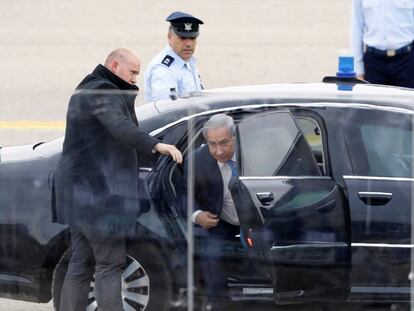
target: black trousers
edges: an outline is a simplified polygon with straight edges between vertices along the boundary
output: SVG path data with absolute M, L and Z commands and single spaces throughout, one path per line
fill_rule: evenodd
M 99 311 L 123 311 L 121 292 L 121 280 L 122 270 L 125 265 L 126 252 L 125 241 L 123 237 L 81 228 L 77 227 L 71 227 L 71 243 L 72 253 L 62 289 L 60 305 L 60 311 L 75 311 L 86 310 L 91 282 L 95 273 L 95 295 Z
M 229 298 L 227 284 L 227 275 L 223 266 L 223 259 L 230 246 L 236 242 L 240 243 L 239 239 L 234 236 L 240 233 L 240 227 L 228 223 L 220 219 L 218 226 L 207 230 L 199 227 L 195 228 L 195 235 L 199 244 L 198 248 L 200 253 L 199 263 L 201 272 L 205 281 L 206 291 L 209 303 L 213 308 L 221 306 L 227 302 Z
M 393 57 L 388 57 L 384 55 L 379 55 L 372 52 L 365 52 L 363 57 L 365 72 L 365 79 L 371 83 L 414 88 L 414 50 L 411 50 L 411 52 L 400 54 Z

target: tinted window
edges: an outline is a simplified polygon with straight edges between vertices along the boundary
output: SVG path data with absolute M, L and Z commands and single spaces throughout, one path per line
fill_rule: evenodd
M 311 148 L 314 156 L 317 162 L 321 172 L 326 173 L 325 164 L 325 156 L 323 150 L 321 130 L 318 124 L 314 119 L 307 117 L 299 117 L 295 116 L 295 119 L 305 137 L 307 142 Z
M 409 115 L 387 111 L 349 110 L 347 113 L 349 117 L 346 125 L 347 129 L 345 135 L 347 146 L 350 152 L 352 164 L 355 174 L 367 176 L 398 177 L 404 177 L 411 178 L 412 148 L 412 135 L 411 116 Z
M 187 122 L 182 122 L 178 124 L 157 135 L 156 138 L 165 143 L 172 144 L 182 151 L 185 147 L 186 139 L 187 138 L 188 126 Z M 139 162 L 141 167 L 153 168 L 160 155 L 157 151 L 155 154 L 149 151 L 150 152 L 139 152 Z
M 291 114 L 287 112 L 274 112 L 254 116 L 243 121 L 238 127 L 240 147 L 242 151 L 243 176 L 265 176 L 286 175 L 290 176 L 307 175 L 319 175 L 318 168 L 311 152 L 301 132 L 298 128 Z
M 396 176 L 411 177 L 411 160 L 412 156 L 411 139 L 411 131 L 385 125 L 368 125 L 361 125 L 361 134 L 363 143 L 366 150 L 369 169 L 370 174 L 376 176 Z

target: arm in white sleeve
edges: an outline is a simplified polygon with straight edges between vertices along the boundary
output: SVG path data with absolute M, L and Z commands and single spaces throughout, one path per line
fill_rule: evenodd
M 357 75 L 362 75 L 365 73 L 364 70 L 363 58 L 364 48 L 363 38 L 364 24 L 362 6 L 362 0 L 352 0 L 351 23 L 351 47 L 352 53 L 354 57 L 355 71 Z
M 149 78 L 148 84 L 150 85 L 150 98 L 146 101 L 153 101 L 163 99 L 168 99 L 170 94 L 170 89 L 175 88 L 177 92 L 177 83 L 176 78 L 173 72 L 168 68 L 164 65 L 160 64 L 153 69 Z
M 196 223 L 196 217 L 203 211 L 201 210 L 196 210 L 193 214 L 192 213 L 191 220 L 195 225 Z

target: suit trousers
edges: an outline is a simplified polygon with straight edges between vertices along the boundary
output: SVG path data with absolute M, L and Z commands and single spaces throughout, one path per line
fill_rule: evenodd
M 219 307 L 227 303 L 229 298 L 227 284 L 227 275 L 223 266 L 223 261 L 227 247 L 226 246 L 236 243 L 240 243 L 238 238 L 234 236 L 240 233 L 240 227 L 228 223 L 220 219 L 218 226 L 208 230 L 198 227 L 195 232 L 196 237 L 201 245 L 200 246 L 200 269 L 205 283 L 207 296 L 209 304 L 214 308 Z
M 365 79 L 369 82 L 375 84 L 391 85 L 396 86 L 414 88 L 414 50 L 409 51 L 411 52 L 401 54 L 391 57 L 384 55 L 380 55 L 370 52 L 365 52 L 363 57 L 365 72 Z
M 120 236 L 114 236 L 108 233 L 98 232 L 93 230 L 77 227 L 71 227 L 71 245 L 72 253 L 62 288 L 60 306 L 60 311 L 73 311 L 86 310 L 92 280 L 94 275 L 95 281 L 95 295 L 99 311 L 124 311 L 123 307 L 121 293 L 121 280 L 122 270 L 125 266 L 126 250 L 124 237 Z

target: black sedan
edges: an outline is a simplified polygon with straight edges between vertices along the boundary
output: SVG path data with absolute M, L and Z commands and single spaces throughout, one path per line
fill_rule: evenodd
M 230 189 L 241 224 L 241 234 L 223 248 L 229 290 L 233 301 L 245 301 L 250 305 L 266 301 L 282 304 L 349 302 L 409 303 L 411 288 L 411 252 L 413 247 L 411 223 L 412 161 L 412 122 L 414 110 L 414 92 L 409 90 L 361 84 L 346 84 L 335 83 L 261 85 L 212 90 L 174 101 L 162 101 L 138 107 L 136 112 L 142 128 L 165 142 L 175 144 L 185 155 L 205 143 L 201 131 L 203 123 L 213 114 L 224 113 L 233 117 L 237 126 L 237 155 L 240 175 L 232 179 Z M 62 147 L 63 138 L 46 143 L 0 149 L 0 296 L 38 302 L 46 302 L 53 298 L 57 306 L 70 252 L 68 227 L 50 222 L 50 184 Z M 198 248 L 193 249 L 194 241 L 188 218 L 181 211 L 177 198 L 184 169 L 167 157 L 148 156 L 143 158 L 139 172 L 142 213 L 137 220 L 137 236 L 128 240 L 127 265 L 123 273 L 123 294 L 125 310 L 166 310 L 193 305 L 196 310 L 204 305 L 203 280 L 197 269 Z M 96 310 L 92 281 L 88 310 Z

